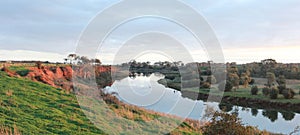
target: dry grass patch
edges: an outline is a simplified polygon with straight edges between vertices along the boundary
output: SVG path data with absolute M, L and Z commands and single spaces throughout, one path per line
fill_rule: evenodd
M 15 124 L 13 128 L 13 129 L 8 127 L 2 126 L 0 126 L 0 135 L 21 135 L 21 134 L 18 130 Z

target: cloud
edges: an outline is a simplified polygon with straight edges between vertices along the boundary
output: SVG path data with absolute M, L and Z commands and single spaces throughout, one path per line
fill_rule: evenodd
M 245 1 L 239 0 L 227 0 L 220 2 L 216 2 L 216 4 L 212 4 L 208 7 L 205 8 L 202 12 L 214 29 L 222 44 L 225 48 L 248 47 L 255 47 L 266 46 L 275 47 L 278 45 L 284 45 L 299 44 L 300 32 L 300 17 L 297 15 L 300 14 L 300 8 L 299 10 L 300 1 L 290 0 L 283 1 L 279 0 L 275 0 L 271 3 L 266 0 L 249 0 Z
M 75 46 L 78 38 L 82 30 L 88 23 L 91 18 L 101 9 L 101 5 L 104 1 L 78 1 L 76 2 L 68 0 L 57 1 L 59 0 L 47 1 L 33 0 L 29 1 L 23 0 L 13 0 L 9 1 L 1 1 L 0 4 L 0 36 L 5 37 L 0 44 L 0 49 L 4 49 L 13 50 L 19 49 L 39 51 L 60 53 L 71 52 L 75 50 Z
M 224 55 L 227 62 L 249 63 L 252 62 L 259 62 L 264 59 L 271 58 L 277 60 L 278 62 L 285 63 L 299 63 L 299 46 L 279 46 L 276 48 L 265 47 L 253 48 L 248 48 L 242 49 L 244 48 L 228 49 L 224 49 Z
M 83 1 L 61 0 L 42 1 L 40 0 L 11 0 L 9 1 L 0 1 L 0 50 L 23 50 L 39 52 L 53 53 L 63 55 L 75 51 L 77 41 L 82 31 L 89 23 L 89 21 L 105 8 L 120 0 L 87 0 Z M 286 57 L 287 53 L 275 53 L 281 49 L 274 48 L 284 48 L 287 46 L 294 46 L 294 50 L 299 50 L 300 38 L 300 7 L 300 1 L 294 0 L 273 0 L 271 3 L 267 0 L 202 0 L 198 1 L 194 0 L 181 0 L 200 12 L 212 26 L 225 52 L 234 52 L 237 48 L 243 50 L 259 48 L 269 48 L 269 51 L 273 51 L 271 54 L 277 57 Z M 123 16 L 122 12 L 116 11 L 111 17 Z M 148 25 L 146 20 L 138 26 Z M 116 37 L 114 43 L 123 38 Z M 247 55 L 241 54 L 248 58 L 251 57 L 249 52 Z M 185 12 L 178 9 L 175 13 L 179 13 Z M 186 14 L 186 19 L 194 18 Z M 173 33 L 180 34 L 176 28 Z M 186 34 L 181 33 L 182 37 L 186 38 Z M 128 33 L 133 28 L 128 27 Z M 194 54 L 198 57 L 203 54 Z M 172 6 L 171 2 L 168 6 Z M 111 54 L 109 51 L 105 53 Z M 200 25 L 195 23 L 194 25 Z
M 27 61 L 34 60 L 46 61 L 55 62 L 63 62 L 63 60 L 66 56 L 66 54 L 64 55 L 55 53 L 37 52 L 33 51 L 17 50 L 0 50 L 1 61 L 2 60 L 29 60 Z

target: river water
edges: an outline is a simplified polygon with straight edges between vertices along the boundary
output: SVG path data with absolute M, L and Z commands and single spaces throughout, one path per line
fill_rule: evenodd
M 127 77 L 127 78 L 117 81 L 110 87 L 106 87 L 105 90 L 110 93 L 114 93 L 120 100 L 126 103 L 134 105 L 159 112 L 175 115 L 185 118 L 190 118 L 196 120 L 203 120 L 205 112 L 206 107 L 210 106 L 217 110 L 223 110 L 222 106 L 217 103 L 213 102 L 204 102 L 200 100 L 197 101 L 186 98 L 183 98 L 181 92 L 175 90 L 170 88 L 167 88 L 156 81 L 164 77 L 159 74 L 153 74 L 149 76 L 137 76 L 134 78 Z M 247 108 L 236 106 L 227 105 L 226 107 L 228 113 L 236 113 L 245 125 L 257 126 L 261 130 L 266 130 L 275 133 L 280 133 L 287 134 L 293 131 L 297 125 L 300 126 L 300 114 L 295 113 L 291 112 L 285 112 L 273 110 L 267 110 Z

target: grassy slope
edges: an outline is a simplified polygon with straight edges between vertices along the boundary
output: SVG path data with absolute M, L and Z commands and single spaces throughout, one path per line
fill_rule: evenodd
M 85 116 L 80 109 L 76 100 L 75 96 L 71 94 L 66 94 L 64 91 L 56 89 L 44 84 L 33 82 L 29 80 L 16 78 L 12 78 L 8 77 L 4 72 L 0 72 L 0 125 L 12 127 L 16 125 L 22 134 L 102 134 L 103 132 L 95 127 Z
M 86 117 L 80 107 L 74 94 L 68 94 L 63 90 L 57 89 L 41 83 L 34 82 L 28 79 L 8 77 L 6 73 L 0 71 L 0 126 L 11 127 L 16 126 L 18 130 L 24 134 L 100 134 L 104 134 L 104 132 L 94 126 Z M 111 109 L 116 113 L 125 118 L 129 116 L 133 117 L 128 120 L 140 121 L 144 121 L 144 119 L 152 119 L 156 117 L 160 117 L 165 115 L 128 105 L 121 103 L 117 104 L 110 104 Z M 195 128 L 191 127 L 188 123 L 184 122 L 170 134 L 200 134 L 200 127 Z M 109 123 L 103 123 L 101 126 L 109 128 Z M 124 126 L 129 123 L 120 123 L 120 126 Z M 157 122 L 157 126 L 165 124 L 163 123 Z M 23 68 L 19 68 L 14 71 L 24 70 Z

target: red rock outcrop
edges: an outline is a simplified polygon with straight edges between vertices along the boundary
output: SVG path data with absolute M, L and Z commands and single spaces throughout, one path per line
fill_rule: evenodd
M 32 80 L 44 83 L 50 85 L 54 87 L 61 88 L 68 90 L 71 90 L 72 88 L 72 82 L 71 84 L 73 70 L 72 69 L 70 66 L 65 66 L 67 67 L 43 67 L 39 69 L 40 68 L 34 67 L 30 68 L 30 71 L 26 77 Z
M 72 79 L 74 74 L 75 75 L 80 78 L 88 79 L 94 77 L 95 74 L 91 74 L 93 70 L 90 69 L 95 69 L 96 73 L 103 72 L 109 72 L 112 70 L 111 66 L 96 66 L 98 67 L 89 66 L 75 67 L 75 72 L 71 66 L 55 67 L 57 66 L 41 66 L 40 68 L 36 67 L 33 67 L 29 68 L 30 71 L 25 77 L 34 81 L 41 82 L 52 86 L 58 88 L 64 89 L 68 91 L 72 91 L 73 89 L 73 84 Z M 9 70 L 5 67 L 0 70 L 7 72 L 8 76 L 14 77 L 18 76 L 17 74 Z M 112 85 L 110 84 L 112 83 L 108 84 L 106 85 Z

